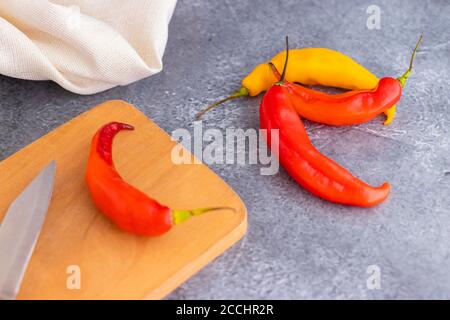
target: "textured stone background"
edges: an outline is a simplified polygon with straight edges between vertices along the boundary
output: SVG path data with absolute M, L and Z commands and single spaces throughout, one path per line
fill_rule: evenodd
M 0 160 L 61 124 L 106 99 L 123 99 L 134 104 L 168 132 L 183 127 L 192 130 L 193 115 L 207 104 L 238 88 L 240 79 L 256 65 L 282 49 L 284 35 L 289 34 L 292 47 L 322 46 L 337 49 L 353 57 L 378 75 L 400 75 L 406 69 L 411 50 L 420 33 L 424 32 L 424 41 L 417 56 L 415 68 L 399 105 L 397 118 L 391 126 L 383 127 L 381 117 L 360 126 L 335 128 L 306 122 L 307 129 L 317 148 L 369 183 L 376 184 L 388 180 L 393 188 L 391 196 L 385 203 L 370 209 L 349 208 L 328 203 L 310 195 L 297 186 L 283 170 L 275 176 L 259 176 L 259 166 L 216 165 L 212 168 L 239 193 L 248 206 L 249 230 L 244 239 L 173 293 L 169 298 L 253 298 L 450 298 L 450 117 L 449 113 L 450 23 L 450 3 L 446 0 L 422 1 L 294 1 L 266 0 L 236 1 L 180 0 L 171 23 L 164 72 L 128 86 L 89 96 L 79 96 L 65 91 L 54 83 L 24 81 L 0 76 Z M 259 97 L 232 102 L 207 115 L 204 126 L 222 129 L 229 127 L 258 128 Z M 373 263 L 381 268 L 381 290 L 366 289 L 366 268 Z M 373 3 L 381 7 L 381 30 L 368 30 L 366 8 Z

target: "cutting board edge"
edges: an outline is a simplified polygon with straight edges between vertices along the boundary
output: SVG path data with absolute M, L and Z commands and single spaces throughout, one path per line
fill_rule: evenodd
M 238 242 L 245 236 L 248 227 L 247 214 L 247 210 L 242 200 L 241 201 L 244 209 L 243 214 L 243 218 L 240 224 L 232 230 L 230 232 L 226 237 L 224 237 L 219 241 L 214 244 L 201 254 L 197 259 L 192 261 L 183 268 L 166 280 L 163 285 L 156 291 L 146 294 L 141 300 L 158 300 L 163 299 L 201 270 L 207 265 L 213 261 Z
M 23 153 L 30 149 L 42 139 L 47 139 L 52 136 L 56 134 L 56 132 L 69 126 L 76 122 L 80 121 L 82 117 L 88 116 L 88 115 L 96 110 L 103 108 L 109 107 L 112 102 L 113 107 L 117 108 L 116 103 L 122 107 L 124 106 L 128 108 L 133 109 L 144 115 L 149 121 L 151 121 L 144 113 L 129 103 L 123 100 L 117 99 L 113 100 L 108 100 L 98 105 L 96 105 L 81 113 L 64 123 L 59 125 L 52 129 L 50 131 L 39 137 L 38 137 L 28 144 L 24 146 L 10 155 L 1 160 L 0 161 L 0 166 L 7 161 L 12 161 Z M 159 129 L 165 131 L 154 122 L 153 122 Z

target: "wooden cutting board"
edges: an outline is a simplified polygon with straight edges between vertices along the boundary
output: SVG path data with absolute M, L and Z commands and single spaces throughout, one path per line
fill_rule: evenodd
M 133 106 L 122 101 L 108 101 L 81 115 L 44 136 L 0 163 L 0 220 L 2 220 L 9 205 L 50 160 L 57 160 L 57 169 L 55 187 L 48 214 L 34 252 L 23 280 L 18 299 L 159 299 L 165 296 L 240 239 L 245 234 L 247 223 L 245 205 L 234 191 L 204 164 L 175 165 L 171 160 L 171 150 L 175 144 L 166 133 Z M 155 238 L 139 237 L 122 232 L 98 211 L 90 200 L 84 181 L 84 175 L 91 138 L 100 126 L 111 121 L 120 121 L 135 125 L 135 131 L 123 131 L 117 135 L 113 148 L 116 167 L 124 179 L 169 207 L 182 209 L 188 208 L 227 206 L 235 208 L 236 212 L 224 210 L 211 212 L 176 226 L 165 235 Z M 78 266 L 80 273 L 80 289 L 68 289 L 66 282 L 77 283 Z

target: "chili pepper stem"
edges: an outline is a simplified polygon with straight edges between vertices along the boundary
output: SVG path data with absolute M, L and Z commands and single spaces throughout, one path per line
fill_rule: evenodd
M 229 96 L 212 104 L 208 106 L 197 114 L 195 117 L 196 121 L 197 120 L 201 119 L 202 116 L 211 109 L 223 103 L 240 97 L 249 96 L 249 91 L 246 87 L 241 87 L 241 88 L 233 93 Z
M 397 79 L 400 83 L 402 87 L 404 87 L 406 83 L 406 81 L 410 75 L 412 70 L 414 58 L 418 48 L 422 40 L 423 36 L 424 35 L 421 35 L 413 51 L 412 55 L 410 59 L 409 67 L 403 75 L 397 78 Z M 392 122 L 395 117 L 396 110 L 396 106 L 395 105 L 390 108 L 384 112 L 386 116 L 386 120 L 384 121 L 384 125 L 388 125 Z
M 202 208 L 190 210 L 172 210 L 172 214 L 173 224 L 176 225 L 181 223 L 191 218 L 191 217 L 200 215 L 207 212 L 219 210 L 231 210 L 235 212 L 237 211 L 233 208 L 229 207 L 213 207 L 209 208 Z
M 397 78 L 397 79 L 401 84 L 403 88 L 406 82 L 406 81 L 410 75 L 412 70 L 413 64 L 414 59 L 418 48 L 423 38 L 423 35 L 421 35 L 414 49 L 410 59 L 409 67 L 403 75 Z
M 282 73 L 278 82 L 276 83 L 279 84 L 283 84 L 285 78 L 288 61 L 289 53 L 289 46 L 288 37 L 287 34 L 285 38 L 286 48 L 286 56 L 284 65 Z M 274 67 L 275 67 L 273 64 L 271 65 Z

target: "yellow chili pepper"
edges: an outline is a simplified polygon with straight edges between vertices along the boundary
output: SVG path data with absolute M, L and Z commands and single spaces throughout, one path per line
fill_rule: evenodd
M 307 85 L 320 85 L 356 90 L 374 89 L 377 86 L 379 79 L 372 73 L 351 58 L 335 50 L 324 48 L 303 48 L 290 50 L 290 61 L 286 71 L 286 79 L 290 82 L 296 82 Z M 196 118 L 200 118 L 207 111 L 217 105 L 229 100 L 245 96 L 255 96 L 271 87 L 277 80 L 267 62 L 266 62 L 255 67 L 242 81 L 242 87 L 227 98 L 221 100 L 209 106 L 198 114 Z M 285 58 L 286 52 L 282 51 L 275 56 L 270 60 L 278 69 L 282 69 Z M 395 105 L 385 112 L 387 117 L 385 124 L 389 124 L 395 116 Z
M 355 61 L 349 57 L 337 51 L 324 48 L 305 48 L 301 49 L 295 49 L 290 51 L 290 62 L 286 71 L 286 80 L 290 82 L 297 82 L 306 85 L 321 85 L 354 90 L 358 90 L 373 89 L 378 83 L 378 78 L 373 74 Z M 270 67 L 265 63 L 259 65 L 248 75 L 242 81 L 242 86 L 248 89 L 250 96 L 255 96 L 264 91 L 274 84 L 277 80 Z M 286 55 L 286 51 L 282 51 L 275 56 L 270 60 L 278 70 L 282 70 Z

